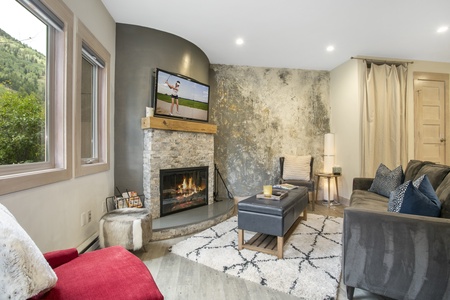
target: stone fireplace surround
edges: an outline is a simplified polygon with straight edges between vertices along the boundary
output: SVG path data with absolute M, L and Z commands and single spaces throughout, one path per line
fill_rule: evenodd
M 145 198 L 145 207 L 148 207 L 151 215 L 153 219 L 160 218 L 160 169 L 183 168 L 203 166 L 208 166 L 208 205 L 214 203 L 213 195 L 214 187 L 214 135 L 206 133 L 167 130 L 159 129 L 149 128 L 144 130 L 143 173 L 143 187 Z

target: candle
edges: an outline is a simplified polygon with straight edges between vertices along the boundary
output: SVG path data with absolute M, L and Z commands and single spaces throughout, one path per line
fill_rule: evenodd
M 263 193 L 265 197 L 271 197 L 272 195 L 272 185 L 264 185 L 263 188 Z
M 152 107 L 146 107 L 146 117 L 153 117 L 154 115 L 154 108 Z

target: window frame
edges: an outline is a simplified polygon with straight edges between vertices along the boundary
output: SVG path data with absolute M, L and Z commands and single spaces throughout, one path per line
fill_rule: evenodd
M 48 161 L 43 163 L 4 166 L 0 171 L 0 195 L 6 194 L 44 185 L 70 179 L 72 175 L 72 91 L 73 77 L 71 65 L 73 58 L 73 29 L 74 15 L 62 1 L 52 0 L 43 0 L 38 4 L 43 6 L 60 19 L 64 25 L 62 31 L 54 29 L 50 39 L 48 49 L 51 54 L 47 64 L 47 84 L 46 91 L 49 95 L 47 105 L 49 118 L 47 118 L 49 141 Z
M 74 132 L 74 153 L 75 177 L 88 175 L 106 171 L 110 169 L 110 152 L 109 148 L 110 138 L 110 122 L 109 118 L 110 112 L 110 98 L 109 94 L 110 86 L 110 54 L 81 21 L 77 20 L 77 29 L 75 47 L 75 68 L 76 80 L 74 84 L 75 117 Z M 93 162 L 87 162 L 81 158 L 81 102 L 81 77 L 83 48 L 86 48 L 103 63 L 104 67 L 98 70 L 97 97 L 97 105 L 98 151 L 98 158 Z

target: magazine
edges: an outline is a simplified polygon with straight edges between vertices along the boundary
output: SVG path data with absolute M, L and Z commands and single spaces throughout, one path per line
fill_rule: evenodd
M 298 188 L 299 187 L 291 184 L 285 183 L 282 184 L 274 185 L 273 187 L 277 189 L 288 190 L 290 190 Z
M 288 196 L 288 191 L 284 190 L 279 190 L 273 189 L 271 197 L 267 197 L 263 194 L 258 194 L 257 193 L 256 198 L 261 199 L 276 200 L 280 200 Z

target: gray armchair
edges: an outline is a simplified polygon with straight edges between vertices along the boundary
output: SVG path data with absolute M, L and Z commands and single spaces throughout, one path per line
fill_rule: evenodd
M 315 208 L 314 203 L 314 199 L 312 196 L 314 191 L 315 185 L 315 183 L 313 173 L 313 163 L 314 159 L 311 155 L 310 168 L 310 179 L 309 181 L 305 180 L 287 180 L 283 179 L 284 165 L 285 158 L 284 157 L 280 157 L 280 178 L 279 182 L 282 183 L 286 183 L 298 186 L 303 186 L 308 188 L 308 192 L 309 202 L 312 202 L 312 210 L 316 209 Z

